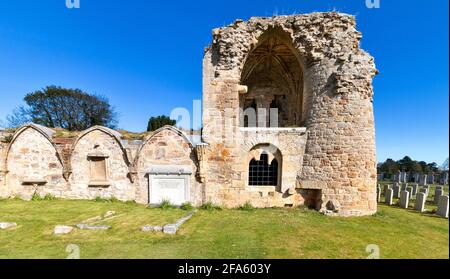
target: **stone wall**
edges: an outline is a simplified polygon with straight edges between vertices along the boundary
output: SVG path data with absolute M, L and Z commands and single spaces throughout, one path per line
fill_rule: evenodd
M 157 131 L 144 141 L 132 141 L 123 140 L 121 134 L 116 131 L 104 127 L 96 126 L 82 132 L 75 138 L 67 138 L 55 137 L 55 131 L 51 129 L 34 124 L 28 124 L 18 129 L 10 143 L 2 142 L 0 146 L 0 197 L 19 197 L 25 199 L 29 199 L 36 193 L 43 197 L 48 194 L 60 198 L 77 199 L 114 198 L 124 201 L 134 200 L 144 204 L 149 204 L 149 183 L 147 174 L 150 168 L 157 165 L 178 166 L 189 166 L 192 171 L 189 191 L 192 203 L 198 205 L 202 204 L 202 186 L 196 179 L 198 162 L 193 144 L 189 140 L 182 132 L 175 128 L 167 126 Z
M 71 194 L 75 198 L 79 198 L 92 199 L 97 197 L 108 198 L 114 197 L 123 201 L 135 200 L 135 190 L 132 184 L 130 170 L 130 161 L 126 152 L 121 143 L 121 136 L 116 132 L 106 128 L 95 127 L 81 134 L 75 143 L 73 149 L 71 156 L 71 166 L 72 172 L 70 180 L 71 188 Z M 106 178 L 105 185 L 99 185 L 92 180 L 91 168 L 92 160 L 95 156 L 106 158 Z
M 66 181 L 63 176 L 63 164 L 60 156 L 55 146 L 52 142 L 50 138 L 53 132 L 49 129 L 39 128 L 35 126 L 27 126 L 20 129 L 16 132 L 12 141 L 7 149 L 5 163 L 6 177 L 5 181 L 7 185 L 2 194 L 8 196 L 19 196 L 25 199 L 30 199 L 35 192 L 42 196 L 50 194 L 56 197 L 63 197 L 68 190 Z
M 208 152 L 207 173 L 221 173 L 207 178 L 205 187 L 211 199 L 224 202 L 235 202 L 238 191 L 250 192 L 252 187 L 244 186 L 244 190 L 236 174 L 246 170 L 239 168 L 241 160 L 239 140 L 229 140 L 229 134 L 238 139 L 244 137 L 239 128 L 239 118 L 236 110 L 239 106 L 239 95 L 244 93 L 241 74 L 251 52 L 263 43 L 260 39 L 268 33 L 273 33 L 277 41 L 285 41 L 284 52 L 287 48 L 296 56 L 303 70 L 303 80 L 302 103 L 302 122 L 307 130 L 307 137 L 305 154 L 301 161 L 297 161 L 298 175 L 296 183 L 298 192 L 320 193 L 317 206 L 325 210 L 327 204 L 331 208 L 338 208 L 341 215 L 366 215 L 376 212 L 376 169 L 372 79 L 377 73 L 371 56 L 359 48 L 361 33 L 356 30 L 356 25 L 354 16 L 332 12 L 267 18 L 252 18 L 246 22 L 239 20 L 229 26 L 213 30 L 213 43 L 206 51 L 204 59 L 203 101 L 204 139 L 211 145 Z M 275 195 L 280 197 L 278 204 L 287 199 L 284 187 L 281 192 Z M 226 196 L 216 195 L 222 192 L 233 193 Z
M 207 201 L 233 208 L 250 201 L 256 207 L 292 206 L 303 205 L 344 216 L 367 215 L 376 212 L 376 169 L 372 79 L 377 74 L 373 58 L 359 47 L 361 33 L 356 30 L 355 17 L 345 14 L 332 12 L 265 18 L 252 18 L 246 22 L 239 20 L 228 26 L 213 30 L 213 43 L 206 49 L 203 64 L 203 126 L 202 143 L 195 145 L 179 130 L 171 127 L 164 127 L 142 141 L 125 141 L 118 132 L 102 127 L 94 127 L 82 133 L 75 139 L 55 138 L 53 130 L 33 124 L 24 126 L 15 133 L 12 143 L 0 146 L 0 196 L 20 195 L 29 198 L 35 191 L 42 195 L 49 193 L 58 197 L 92 199 L 97 197 L 133 200 L 145 204 L 149 203 L 149 175 L 152 169 L 173 171 L 177 165 L 183 176 L 189 174 L 189 201 L 197 206 Z M 276 163 L 277 179 L 265 184 L 250 183 L 250 162 Z M 242 110 L 256 107 L 256 125 L 249 127 Z M 266 111 L 278 109 L 279 126 L 272 126 L 271 114 Z
M 135 161 L 137 172 L 137 177 L 136 200 L 141 203 L 149 203 L 149 194 L 148 189 L 149 181 L 148 172 L 152 166 L 166 166 L 170 165 L 181 166 L 190 166 L 192 170 L 190 185 L 190 203 L 197 205 L 201 205 L 202 201 L 202 186 L 197 180 L 196 175 L 198 168 L 198 160 L 193 146 L 187 138 L 179 131 L 168 126 L 167 128 L 156 131 L 153 135 L 146 139 L 138 153 L 139 154 Z

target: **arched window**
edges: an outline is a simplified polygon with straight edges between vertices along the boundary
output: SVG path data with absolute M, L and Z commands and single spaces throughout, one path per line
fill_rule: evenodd
M 249 164 L 249 186 L 278 186 L 278 167 L 279 167 L 277 159 L 275 157 L 270 163 L 268 154 L 263 152 L 258 160 L 252 159 Z

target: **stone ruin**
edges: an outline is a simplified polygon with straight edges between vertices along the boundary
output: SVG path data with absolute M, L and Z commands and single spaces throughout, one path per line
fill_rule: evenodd
M 302 205 L 343 216 L 368 215 L 377 211 L 375 130 L 374 125 L 372 80 L 377 73 L 373 58 L 360 48 L 361 33 L 356 30 L 355 17 L 345 14 L 331 12 L 289 16 L 255 17 L 247 21 L 238 20 L 229 26 L 213 30 L 213 42 L 205 51 L 203 65 L 203 120 L 202 141 L 194 143 L 181 131 L 172 127 L 163 127 L 138 144 L 123 139 L 120 133 L 104 127 L 94 127 L 83 132 L 74 139 L 56 138 L 53 130 L 33 124 L 26 125 L 15 132 L 10 142 L 1 145 L 0 182 L 0 193 L 2 197 L 17 196 L 30 197 L 34 192 L 72 199 L 92 199 L 98 197 L 114 197 L 121 200 L 134 200 L 145 205 L 168 198 L 176 204 L 190 202 L 196 206 L 209 201 L 227 207 L 235 207 L 250 201 L 254 207 L 289 207 Z

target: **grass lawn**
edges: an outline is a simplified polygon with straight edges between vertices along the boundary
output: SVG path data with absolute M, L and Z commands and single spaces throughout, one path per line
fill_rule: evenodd
M 447 219 L 439 218 L 429 214 L 421 214 L 408 210 L 380 205 L 379 212 L 376 216 L 353 218 L 328 217 L 307 209 L 262 209 L 250 211 L 231 210 L 211 211 L 199 210 L 193 218 L 184 224 L 176 236 L 171 236 L 160 233 L 144 233 L 139 230 L 142 225 L 162 225 L 173 222 L 187 213 L 179 209 L 151 209 L 144 206 L 117 202 L 73 201 L 38 201 L 0 200 L 0 222 L 16 222 L 19 226 L 14 229 L 0 232 L 0 258 L 67 258 L 66 248 L 70 243 L 80 246 L 81 258 L 223 258 L 231 259 L 242 258 L 367 258 L 366 247 L 371 244 L 379 245 L 381 258 L 449 258 L 449 224 Z M 55 225 L 72 225 L 91 217 L 103 214 L 112 209 L 118 214 L 115 218 L 99 223 L 113 226 L 110 231 L 86 231 L 74 230 L 70 235 L 56 236 L 52 234 Z

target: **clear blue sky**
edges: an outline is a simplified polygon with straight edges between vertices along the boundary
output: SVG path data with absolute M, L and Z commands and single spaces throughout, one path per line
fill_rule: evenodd
M 231 23 L 237 18 L 247 19 L 252 16 L 263 16 L 336 10 L 357 16 L 358 29 L 363 33 L 362 47 L 374 56 L 380 73 L 374 80 L 378 162 L 388 158 L 399 159 L 408 154 L 415 160 L 435 161 L 440 165 L 449 155 L 449 73 L 448 0 L 419 1 L 405 0 L 380 0 L 381 7 L 377 9 L 366 9 L 365 0 L 305 0 L 263 1 L 223 0 L 207 1 L 81 0 L 81 8 L 69 10 L 65 6 L 65 0 L 0 0 L 0 119 L 4 119 L 16 107 L 21 105 L 24 94 L 52 85 L 74 88 L 107 96 L 120 114 L 119 127 L 134 131 L 145 130 L 148 117 L 161 114 L 168 114 L 176 107 L 192 108 L 192 99 L 201 99 L 202 63 L 203 50 L 211 41 L 211 29 Z

